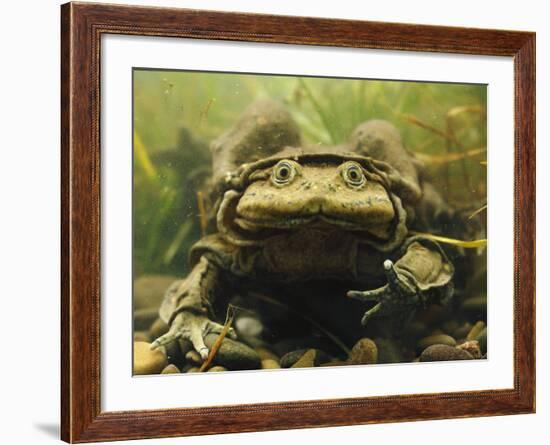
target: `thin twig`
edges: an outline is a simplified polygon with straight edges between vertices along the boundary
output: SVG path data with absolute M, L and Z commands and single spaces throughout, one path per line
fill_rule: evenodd
M 199 372 L 205 372 L 208 368 L 212 362 L 221 346 L 223 341 L 230 329 L 234 318 L 234 313 L 232 313 L 231 316 L 227 315 L 225 323 L 223 328 L 212 347 L 207 358 L 200 367 Z M 228 306 L 228 315 L 230 310 L 232 311 L 232 306 Z

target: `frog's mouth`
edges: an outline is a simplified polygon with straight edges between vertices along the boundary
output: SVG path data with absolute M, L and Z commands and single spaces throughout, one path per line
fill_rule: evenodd
M 338 229 L 342 230 L 367 233 L 381 240 L 387 240 L 390 238 L 393 224 L 374 225 L 367 227 L 345 219 L 340 218 L 330 215 L 325 215 L 320 210 L 318 214 L 303 216 L 295 216 L 280 220 L 264 219 L 253 219 L 241 217 L 236 217 L 233 222 L 240 228 L 245 231 L 255 233 L 274 231 L 284 231 L 308 228 L 319 230 L 333 231 Z
M 238 212 L 237 207 L 242 193 L 232 190 L 225 193 L 217 215 L 217 223 L 220 233 L 233 243 L 237 245 L 261 245 L 269 238 L 293 231 L 307 229 L 327 231 L 345 231 L 357 237 L 360 242 L 371 245 L 382 251 L 390 250 L 398 246 L 406 236 L 406 215 L 399 198 L 395 196 L 391 197 L 395 212 L 394 218 L 382 224 L 380 222 L 369 224 L 339 217 L 329 213 L 320 208 L 313 212 L 309 209 L 308 214 L 287 215 L 275 218 L 255 218 Z

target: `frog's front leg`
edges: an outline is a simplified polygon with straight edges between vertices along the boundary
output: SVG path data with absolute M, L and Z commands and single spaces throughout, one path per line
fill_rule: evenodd
M 452 296 L 453 290 L 452 280 L 454 269 L 441 248 L 436 242 L 420 237 L 409 238 L 404 248 L 402 256 L 394 263 L 389 259 L 382 262 L 387 283 L 378 289 L 362 291 L 348 291 L 348 296 L 362 301 L 375 302 L 375 306 L 366 312 L 361 321 L 364 326 L 373 316 L 392 316 L 399 320 L 401 325 L 405 325 L 413 316 L 417 308 L 433 302 L 434 303 L 446 304 Z
M 222 325 L 211 320 L 208 316 L 208 309 L 214 301 L 221 289 L 220 282 L 220 269 L 205 256 L 203 256 L 184 280 L 176 281 L 167 291 L 160 312 L 161 317 L 167 321 L 170 327 L 168 332 L 153 341 L 151 348 L 154 349 L 179 339 L 185 339 L 190 341 L 195 349 L 204 360 L 208 355 L 209 351 L 204 342 L 204 337 L 211 333 L 221 333 L 223 329 Z M 232 338 L 237 338 L 234 330 L 230 328 L 228 335 Z

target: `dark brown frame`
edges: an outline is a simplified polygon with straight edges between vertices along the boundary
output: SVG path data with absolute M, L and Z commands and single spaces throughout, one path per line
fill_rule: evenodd
M 61 329 L 61 438 L 69 442 L 82 442 L 284 429 L 522 413 L 533 413 L 535 409 L 535 33 L 281 16 L 83 3 L 70 3 L 62 6 L 61 83 L 62 209 L 61 276 L 62 298 Z M 100 67 L 101 35 L 105 33 L 332 46 L 507 56 L 514 57 L 515 83 L 515 185 L 514 389 L 343 399 L 213 407 L 120 412 L 100 412 Z

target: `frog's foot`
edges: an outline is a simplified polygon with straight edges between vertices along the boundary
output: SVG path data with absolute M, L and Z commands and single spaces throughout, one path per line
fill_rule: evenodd
M 419 302 L 419 296 L 417 287 L 414 283 L 414 279 L 405 271 L 398 271 L 391 260 L 386 260 L 383 265 L 385 274 L 387 279 L 387 284 L 377 289 L 365 291 L 348 291 L 347 296 L 365 302 L 374 302 L 378 303 L 364 314 L 361 321 L 364 327 L 373 316 L 381 316 L 413 313 Z
M 155 349 L 161 346 L 165 345 L 181 338 L 188 340 L 192 343 L 193 347 L 200 355 L 203 360 L 207 358 L 209 353 L 209 349 L 204 342 L 204 337 L 211 333 L 220 334 L 225 326 L 212 321 L 206 316 L 187 311 L 183 311 L 176 316 L 171 324 L 169 331 L 165 334 L 153 341 L 151 345 L 151 349 Z M 227 334 L 231 339 L 236 339 L 236 334 L 233 328 L 230 328 Z

